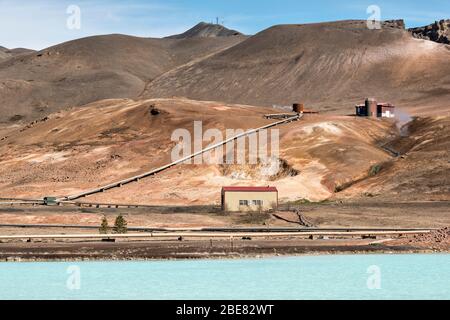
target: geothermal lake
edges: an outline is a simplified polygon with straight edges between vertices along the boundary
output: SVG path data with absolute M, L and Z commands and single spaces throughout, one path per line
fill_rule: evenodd
M 270 300 L 289 299 L 450 299 L 450 254 L 420 255 L 343 255 L 284 257 L 261 259 L 126 262 L 82 262 L 64 263 L 56 262 L 34 263 L 0 263 L 0 299 L 195 299 L 266 299 Z

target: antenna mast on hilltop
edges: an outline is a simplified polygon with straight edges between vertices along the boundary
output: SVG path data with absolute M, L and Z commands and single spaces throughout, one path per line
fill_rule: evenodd
M 220 17 L 216 17 L 215 24 L 217 25 L 221 25 L 219 24 L 224 25 L 225 21 L 226 20 L 220 20 Z

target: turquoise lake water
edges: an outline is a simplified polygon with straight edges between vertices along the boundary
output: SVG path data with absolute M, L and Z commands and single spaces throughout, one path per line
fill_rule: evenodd
M 128 262 L 18 263 L 0 263 L 0 299 L 190 299 L 219 299 L 223 300 L 246 299 L 266 299 L 270 300 L 287 299 L 450 299 L 450 254 L 437 254 L 435 255 L 344 255 L 285 257 L 261 259 L 172 261 Z

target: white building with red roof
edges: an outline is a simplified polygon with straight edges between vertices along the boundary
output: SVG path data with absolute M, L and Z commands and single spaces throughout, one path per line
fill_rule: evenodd
M 248 212 L 252 211 L 257 212 L 261 212 L 276 211 L 278 206 L 278 192 L 277 188 L 268 186 L 264 187 L 247 187 L 233 186 L 231 187 L 223 187 L 222 189 L 221 198 L 222 210 L 229 212 Z

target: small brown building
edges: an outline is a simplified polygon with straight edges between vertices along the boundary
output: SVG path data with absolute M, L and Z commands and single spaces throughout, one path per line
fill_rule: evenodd
M 277 188 L 268 186 L 269 187 L 223 187 L 221 197 L 222 210 L 228 212 L 236 212 L 263 211 L 265 212 L 277 210 L 278 204 L 278 192 Z

